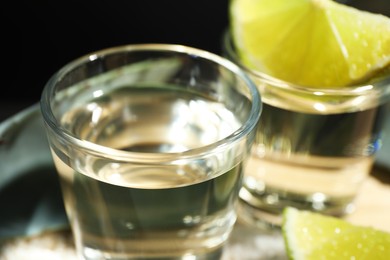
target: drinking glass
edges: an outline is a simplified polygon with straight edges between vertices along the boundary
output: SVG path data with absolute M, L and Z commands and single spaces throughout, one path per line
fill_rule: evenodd
M 261 99 L 255 85 L 239 67 L 224 58 L 205 51 L 185 46 L 166 44 L 140 44 L 114 47 L 86 55 L 67 64 L 51 77 L 42 92 L 41 109 L 54 162 L 59 175 L 66 210 L 72 229 L 78 255 L 83 259 L 218 259 L 236 221 L 236 205 L 244 167 L 254 138 L 261 111 Z
M 312 88 L 293 84 L 273 77 L 262 72 L 247 68 L 239 59 L 230 32 L 226 31 L 223 38 L 223 55 L 241 66 L 256 84 L 262 96 L 263 109 L 254 144 L 240 193 L 239 214 L 243 221 L 265 229 L 278 229 L 281 225 L 283 209 L 288 206 L 340 217 L 352 212 L 354 208 L 354 200 L 362 184 L 372 169 L 376 153 L 380 149 L 385 119 L 388 115 L 390 91 L 390 76 L 385 76 L 371 81 L 366 84 L 329 89 L 323 88 Z

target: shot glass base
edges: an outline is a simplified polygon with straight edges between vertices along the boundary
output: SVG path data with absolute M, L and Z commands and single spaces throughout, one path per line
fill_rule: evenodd
M 329 203 L 328 206 L 320 209 L 316 208 L 316 204 L 310 203 L 303 196 L 301 199 L 294 197 L 295 200 L 287 200 L 284 198 L 279 204 L 271 205 L 267 204 L 267 201 L 253 195 L 247 190 L 243 188 L 240 193 L 241 198 L 238 204 L 238 216 L 239 220 L 247 224 L 261 229 L 264 231 L 276 231 L 281 229 L 283 218 L 282 214 L 285 207 L 289 206 L 304 210 L 322 213 L 323 214 L 337 217 L 341 217 L 352 213 L 355 209 L 355 205 L 352 199 L 343 201 L 337 204 Z
M 264 231 L 280 231 L 282 222 L 282 214 L 276 214 L 265 211 L 258 208 L 253 207 L 244 201 L 240 201 L 238 204 L 238 217 L 240 221 L 248 225 L 250 225 L 260 229 Z
M 118 260 L 179 260 L 210 260 L 221 259 L 223 252 L 223 246 L 217 248 L 210 251 L 198 252 L 190 252 L 176 253 L 170 254 L 166 252 L 164 255 L 155 255 L 141 254 L 143 253 L 138 254 L 134 253 L 135 254 L 121 254 L 101 251 L 94 249 L 84 247 L 79 254 L 79 259 L 90 260 L 117 259 Z

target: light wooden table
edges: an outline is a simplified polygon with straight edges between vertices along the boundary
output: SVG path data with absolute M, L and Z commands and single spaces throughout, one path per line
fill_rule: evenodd
M 356 200 L 356 210 L 350 215 L 345 218 L 355 224 L 374 227 L 385 231 L 390 232 L 390 170 L 382 168 L 376 167 L 373 171 L 371 176 L 366 180 Z M 390 154 L 389 159 L 390 161 Z

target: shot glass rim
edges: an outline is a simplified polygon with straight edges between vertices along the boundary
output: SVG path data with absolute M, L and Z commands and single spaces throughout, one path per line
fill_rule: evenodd
M 85 54 L 67 63 L 54 73 L 49 79 L 43 88 L 40 101 L 40 108 L 43 119 L 46 125 L 59 136 L 67 142 L 75 145 L 97 156 L 112 157 L 125 161 L 150 162 L 157 162 L 161 160 L 189 159 L 220 150 L 231 144 L 238 142 L 250 133 L 255 130 L 262 111 L 262 104 L 261 95 L 255 84 L 242 68 L 233 62 L 223 57 L 208 51 L 197 48 L 179 44 L 161 43 L 142 43 L 138 44 L 128 44 L 105 48 Z M 78 65 L 88 62 L 108 54 L 123 52 L 137 52 L 139 51 L 160 51 L 186 54 L 190 56 L 196 56 L 215 63 L 227 69 L 236 75 L 244 82 L 248 89 L 252 103 L 251 109 L 248 118 L 238 129 L 227 136 L 212 143 L 181 152 L 163 153 L 147 153 L 128 151 L 112 148 L 81 139 L 70 134 L 67 130 L 63 128 L 54 115 L 51 109 L 50 100 L 54 93 L 56 80 L 62 77 Z
M 237 64 L 247 73 L 275 87 L 295 92 L 305 94 L 327 95 L 336 96 L 334 95 L 343 96 L 350 96 L 369 95 L 370 92 L 378 92 L 377 95 L 387 99 L 390 98 L 390 73 L 380 80 L 376 81 L 359 84 L 353 84 L 349 86 L 318 87 L 308 86 L 295 84 L 272 76 L 266 73 L 249 68 L 241 62 L 236 52 L 232 38 L 230 29 L 228 28 L 223 32 L 222 39 L 222 48 L 230 60 Z

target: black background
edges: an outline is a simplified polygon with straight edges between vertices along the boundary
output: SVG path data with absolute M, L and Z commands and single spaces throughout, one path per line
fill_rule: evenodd
M 221 38 L 224 31 L 228 27 L 229 17 L 228 10 L 229 0 L 73 0 L 16 0 L 3 2 L 0 12 L 1 71 L 0 86 L 0 122 L 27 107 L 38 102 L 43 88 L 50 76 L 65 64 L 78 57 L 91 52 L 113 46 L 136 43 L 167 43 L 182 44 L 206 50 L 220 54 Z M 390 15 L 388 0 L 338 0 L 351 5 L 374 12 Z
M 98 50 L 113 46 L 136 43 L 167 43 L 182 44 L 206 50 L 220 54 L 221 39 L 223 32 L 228 25 L 228 0 L 111 0 L 23 0 L 4 4 L 1 10 L 2 29 L 1 33 L 2 51 L 2 77 L 0 101 L 0 121 L 39 101 L 42 90 L 49 77 L 65 64 L 82 55 Z

